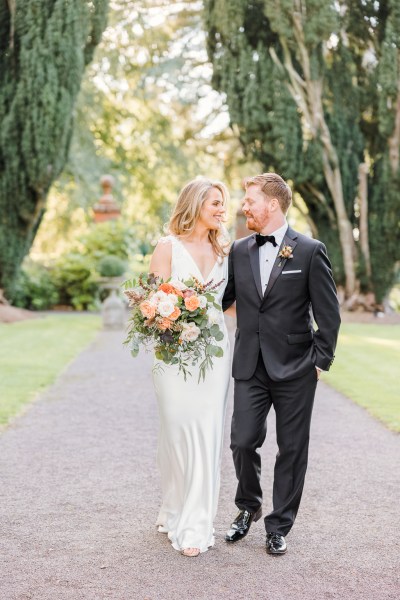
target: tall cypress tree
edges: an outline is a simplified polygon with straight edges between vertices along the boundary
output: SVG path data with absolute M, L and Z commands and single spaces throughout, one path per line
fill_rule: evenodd
M 205 11 L 209 54 L 214 66 L 214 86 L 226 94 L 232 122 L 236 127 L 245 150 L 264 164 L 265 168 L 277 171 L 292 182 L 294 190 L 302 196 L 307 205 L 309 222 L 314 233 L 326 242 L 333 260 L 336 279 L 343 287 L 350 305 L 360 292 L 370 292 L 370 302 L 381 301 L 392 284 L 400 257 L 399 230 L 400 184 L 400 6 L 397 0 L 253 0 L 205 0 Z
M 17 0 L 0 0 L 0 287 L 10 294 L 19 266 L 30 247 L 43 215 L 48 191 L 52 183 L 61 172 L 66 161 L 71 136 L 73 109 L 85 67 L 90 61 L 106 24 L 107 0 L 31 0 L 24 2 Z

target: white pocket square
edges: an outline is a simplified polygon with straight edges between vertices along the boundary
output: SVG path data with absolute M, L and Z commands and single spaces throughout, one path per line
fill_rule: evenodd
M 282 271 L 282 275 L 287 274 L 291 274 L 300 273 L 303 271 L 301 270 L 289 270 L 285 271 Z

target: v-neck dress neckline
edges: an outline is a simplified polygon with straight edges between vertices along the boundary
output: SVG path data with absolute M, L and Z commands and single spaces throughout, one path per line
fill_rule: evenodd
M 208 277 L 204 277 L 197 263 L 189 251 L 181 240 L 174 236 L 175 240 L 181 245 L 189 257 L 196 268 L 201 277 L 202 280 L 205 284 L 208 280 L 209 282 L 210 277 L 214 271 L 218 262 L 218 257 L 214 262 L 213 266 L 207 276 Z

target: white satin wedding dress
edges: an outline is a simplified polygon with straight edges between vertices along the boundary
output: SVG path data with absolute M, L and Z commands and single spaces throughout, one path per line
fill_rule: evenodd
M 162 364 L 162 369 L 153 370 L 153 379 L 158 402 L 160 424 L 158 450 L 158 464 L 161 474 L 162 504 L 157 521 L 159 531 L 167 533 L 174 549 L 199 548 L 202 553 L 215 543 L 213 523 L 216 514 L 219 491 L 220 467 L 226 404 L 230 373 L 229 341 L 223 316 L 221 312 L 220 325 L 224 333 L 224 339 L 218 344 L 223 347 L 224 356 L 213 360 L 213 369 L 207 371 L 205 380 L 198 383 L 198 368 L 191 367 L 192 376 L 187 377 L 186 382 L 176 366 Z M 211 279 L 216 283 L 223 280 L 218 290 L 217 302 L 221 303 L 228 276 L 227 258 L 217 260 L 205 281 L 191 255 L 181 241 L 173 236 L 168 236 L 162 240 L 172 242 L 172 268 L 171 277 L 185 280 L 195 275 L 203 284 Z

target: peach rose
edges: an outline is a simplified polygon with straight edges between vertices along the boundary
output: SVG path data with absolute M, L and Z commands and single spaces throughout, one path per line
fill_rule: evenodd
M 176 288 L 172 285 L 168 283 L 164 283 L 159 286 L 158 290 L 161 291 L 165 292 L 167 294 L 174 294 L 178 296 L 182 296 L 182 292 L 178 289 Z
M 172 321 L 168 318 L 165 317 L 157 319 L 157 326 L 159 330 L 164 331 L 165 331 L 171 327 Z
M 186 309 L 190 311 L 194 311 L 199 307 L 200 303 L 198 296 L 194 295 L 187 298 L 185 298 L 185 305 Z
M 181 310 L 177 307 L 175 307 L 174 310 L 168 317 L 170 320 L 174 321 L 179 318 L 179 317 L 181 314 Z
M 148 319 L 152 319 L 154 318 L 156 309 L 155 308 L 148 300 L 144 300 L 139 306 L 141 312 L 144 317 Z

